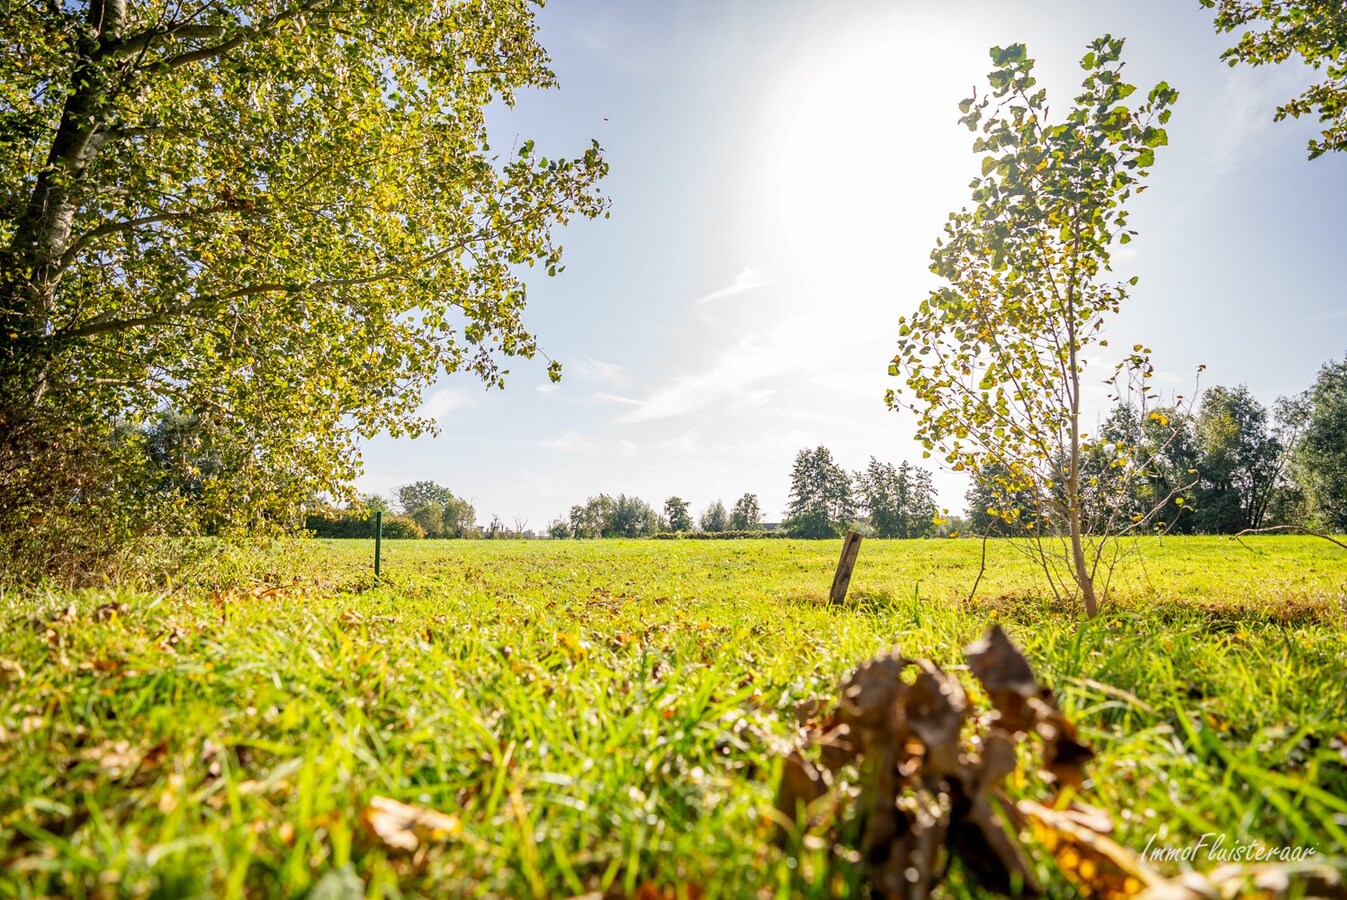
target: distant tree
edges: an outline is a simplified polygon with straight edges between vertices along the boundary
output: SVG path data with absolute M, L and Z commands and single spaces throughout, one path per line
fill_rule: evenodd
M 483 531 L 483 537 L 490 540 L 502 539 L 510 536 L 510 531 L 498 514 L 493 514 L 487 526 Z
M 122 491 L 129 498 L 138 494 L 136 505 L 163 517 L 171 510 L 172 530 L 189 533 L 199 530 L 209 534 L 218 531 L 226 518 L 212 512 L 213 505 L 201 502 L 206 495 L 217 489 L 221 480 L 229 478 L 222 459 L 212 448 L 212 435 L 200 418 L 165 409 L 145 423 L 124 423 L 118 430 L 118 436 L 125 449 L 141 463 L 137 474 L 124 473 Z M 311 502 L 308 508 L 318 508 Z
M 1279 397 L 1273 405 L 1273 434 L 1281 448 L 1275 488 L 1263 520 L 1264 527 L 1285 527 L 1321 530 L 1332 527 L 1311 516 L 1306 490 L 1298 477 L 1296 458 L 1301 436 L 1309 421 L 1310 403 L 1306 392 L 1296 397 Z
M 441 524 L 439 530 L 442 536 L 450 538 L 464 538 L 473 537 L 477 532 L 475 508 L 465 499 L 451 496 L 442 508 Z
M 939 450 L 952 468 L 978 477 L 995 467 L 1002 473 L 1001 493 L 1033 492 L 1035 519 L 1056 532 L 1033 545 L 1039 565 L 1059 599 L 1082 600 L 1086 616 L 1096 616 L 1101 602 L 1093 578 L 1106 542 L 1090 542 L 1083 519 L 1082 458 L 1090 447 L 1081 412 L 1089 389 L 1084 376 L 1092 345 L 1103 345 L 1102 328 L 1127 297 L 1127 283 L 1110 280 L 1112 246 L 1132 240 L 1125 203 L 1139 189 L 1167 138 L 1164 127 L 1178 92 L 1159 82 L 1140 102 L 1127 100 L 1136 90 L 1121 78 L 1123 41 L 1106 36 L 1093 41 L 1081 63 L 1085 73 L 1081 91 L 1063 119 L 1050 120 L 1046 94 L 1032 74 L 1034 65 L 1022 44 L 992 48 L 991 92 L 961 102 L 962 124 L 978 134 L 972 149 L 983 155 L 980 179 L 973 181 L 972 205 L 952 213 L 932 254 L 932 271 L 947 283 L 931 292 L 913 315 L 900 318 L 898 351 L 889 372 L 904 379 L 904 402 L 890 390 L 889 405 L 910 407 L 917 415 L 917 438 L 929 452 Z M 1125 361 L 1128 373 L 1150 369 L 1145 349 L 1139 344 Z
M 1198 468 L 1201 456 L 1194 415 L 1189 404 L 1156 407 L 1140 420 L 1143 435 L 1142 450 L 1148 462 L 1144 469 L 1146 485 L 1145 501 L 1159 506 L 1153 516 L 1154 529 L 1165 533 L 1188 534 L 1195 530 L 1194 502 L 1200 475 Z
M 946 515 L 940 517 L 937 521 L 935 536 L 942 538 L 956 538 L 973 536 L 969 522 L 965 517 L 956 515 Z
M 792 489 L 784 527 L 791 536 L 806 538 L 825 538 L 837 536 L 855 516 L 851 482 L 847 474 L 834 460 L 830 451 L 826 447 L 820 446 L 812 450 L 803 449 L 798 452 L 792 469 Z
M 1194 512 L 1196 530 L 1208 533 L 1234 533 L 1244 529 L 1261 527 L 1277 487 L 1282 446 L 1269 429 L 1267 411 L 1243 385 L 1232 389 L 1218 386 L 1204 392 L 1196 424 L 1196 431 L 1201 455 L 1198 465 L 1200 477 Z
M 392 508 L 388 500 L 381 495 L 377 494 L 360 495 L 357 500 L 363 507 L 371 513 L 380 512 L 387 514 L 391 512 Z
M 440 502 L 427 502 L 406 512 L 405 516 L 416 522 L 423 532 L 425 537 L 432 538 L 438 538 L 443 536 L 443 523 L 445 508 Z
M 1314 113 L 1323 125 L 1322 139 L 1309 141 L 1309 158 L 1313 159 L 1326 152 L 1347 150 L 1347 13 L 1341 0 L 1201 0 L 1203 5 L 1217 10 L 1215 24 L 1218 32 L 1231 32 L 1249 26 L 1235 45 L 1224 52 L 1221 57 L 1233 66 L 1241 62 L 1256 66 L 1283 62 L 1296 55 L 1316 70 L 1322 69 L 1328 78 L 1309 88 L 1302 95 L 1277 108 L 1276 121 Z
M 903 461 L 898 468 L 871 457 L 866 469 L 857 474 L 855 480 L 857 501 L 861 511 L 866 515 L 876 537 L 887 538 L 916 538 L 929 537 L 935 533 L 936 499 L 931 472 Z
M 722 532 L 727 530 L 729 520 L 725 506 L 720 500 L 716 500 L 705 510 L 700 518 L 700 525 L 702 530 L 708 532 Z
M 643 537 L 657 533 L 660 528 L 660 519 L 658 514 L 651 505 L 637 497 L 630 497 L 620 494 L 614 507 L 612 519 L 603 533 L 603 537 Z
M 757 495 L 752 493 L 745 493 L 736 502 L 730 514 L 729 529 L 737 531 L 760 531 L 763 526 L 760 504 Z
M 433 504 L 445 505 L 455 498 L 449 489 L 429 480 L 424 480 L 401 486 L 397 492 L 398 502 L 403 512 L 410 515 L 413 511 L 421 507 Z
M 671 496 L 664 503 L 664 515 L 668 530 L 675 532 L 687 532 L 693 530 L 694 524 L 687 501 L 677 496 Z
M 1301 400 L 1303 425 L 1292 455 L 1292 467 L 1296 480 L 1303 488 L 1310 526 L 1337 531 L 1347 531 L 1347 358 L 1341 361 L 1330 362 L 1321 367 L 1315 382 Z
M 1188 425 L 1188 420 L 1175 409 L 1145 410 L 1127 401 L 1114 406 L 1098 427 L 1095 438 L 1081 455 L 1081 508 L 1085 532 L 1094 534 L 1108 533 L 1111 523 L 1143 523 L 1143 528 L 1163 522 L 1162 530 L 1169 531 L 1174 519 L 1164 517 L 1156 507 L 1172 503 L 1177 512 L 1186 512 L 1191 498 L 1178 492 L 1170 497 L 1170 451 L 1192 445 L 1188 435 L 1180 434 Z M 1172 482 L 1188 491 L 1197 480 L 1190 464 Z
M 569 521 L 562 519 L 554 519 L 549 524 L 546 531 L 549 538 L 556 539 L 568 539 L 573 537 L 573 532 Z
M 583 505 L 573 506 L 570 512 L 570 522 L 573 535 L 577 538 L 601 538 L 612 531 L 612 525 L 618 502 L 604 493 L 595 497 L 589 498 Z

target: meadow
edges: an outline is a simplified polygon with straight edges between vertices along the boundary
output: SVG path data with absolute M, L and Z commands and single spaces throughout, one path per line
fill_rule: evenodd
M 791 541 L 388 541 L 380 584 L 371 576 L 371 541 L 290 542 L 246 550 L 217 545 L 170 581 L 74 593 L 31 591 L 0 596 L 0 896 L 184 896 L 771 897 L 856 895 L 854 872 L 814 844 L 793 853 L 776 842 L 772 806 L 783 746 L 796 731 L 799 704 L 831 696 L 856 663 L 895 648 L 965 675 L 962 648 L 999 621 L 1096 752 L 1084 799 L 1111 814 L 1124 847 L 1186 846 L 1211 833 L 1234 843 L 1313 847 L 1319 860 L 1347 856 L 1347 552 L 1313 537 L 1148 538 L 1119 570 L 1105 614 L 1087 624 L 1052 603 L 1017 550 L 992 541 L 977 595 L 969 598 L 982 547 L 974 540 L 865 541 L 845 606 L 826 603 L 839 543 Z M 381 837 L 378 797 L 439 812 L 419 825 L 411 847 Z M 1030 848 L 1052 895 L 1073 894 L 1047 854 Z M 1029 770 L 1009 784 L 1015 798 L 1044 798 L 1048 788 Z M 956 866 L 945 889 L 951 897 L 972 893 Z

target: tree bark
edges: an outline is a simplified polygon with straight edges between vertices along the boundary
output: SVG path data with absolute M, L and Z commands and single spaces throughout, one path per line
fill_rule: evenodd
M 1073 574 L 1083 600 L 1087 619 L 1098 615 L 1098 604 L 1092 577 L 1087 566 L 1083 545 L 1080 497 L 1080 380 L 1077 360 L 1074 312 L 1074 286 L 1067 291 L 1067 305 L 1069 374 L 1071 391 L 1069 463 L 1066 484 L 1067 516 L 1071 548 Z

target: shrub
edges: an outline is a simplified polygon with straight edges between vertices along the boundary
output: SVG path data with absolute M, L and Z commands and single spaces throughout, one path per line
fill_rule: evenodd
M 719 540 L 740 539 L 785 539 L 791 536 L 782 531 L 750 530 L 745 531 L 735 530 L 723 530 L 725 531 L 662 532 L 652 535 L 652 539 L 663 540 L 700 540 L 715 539 Z
M 372 539 L 374 535 L 374 518 L 372 514 L 343 511 L 330 511 L 325 513 L 306 516 L 305 528 L 316 537 L 350 539 Z M 419 539 L 425 536 L 424 530 L 411 518 L 399 515 L 385 515 L 382 524 L 383 537 L 391 539 Z

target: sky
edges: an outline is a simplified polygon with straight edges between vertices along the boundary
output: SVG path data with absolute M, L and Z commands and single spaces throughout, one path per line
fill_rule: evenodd
M 1146 192 L 1129 204 L 1137 239 L 1113 255 L 1116 276 L 1140 280 L 1106 334 L 1112 346 L 1148 345 L 1165 391 L 1245 384 L 1265 404 L 1308 387 L 1323 363 L 1347 354 L 1344 229 L 1347 153 L 1306 160 L 1313 120 L 1273 123 L 1274 108 L 1312 83 L 1314 73 L 1302 64 L 1232 68 L 1218 58 L 1234 38 L 1216 33 L 1198 0 L 941 0 L 651 0 L 555 0 L 539 13 L 540 39 L 552 57 L 560 89 L 522 93 L 514 108 L 491 110 L 492 144 L 506 148 L 531 137 L 545 156 L 577 156 L 597 138 L 609 163 L 610 219 L 573 223 L 560 234 L 567 269 L 555 279 L 529 273 L 527 322 L 547 356 L 564 364 L 561 384 L 548 382 L 545 359 L 511 360 L 505 390 L 488 390 L 466 373 L 446 376 L 426 394 L 422 412 L 439 422 L 440 434 L 413 439 L 374 438 L 363 443 L 362 491 L 392 495 L 400 484 L 428 478 L 471 500 L 483 524 L 496 514 L 508 525 L 537 530 L 597 493 L 637 495 L 658 508 L 673 494 L 691 502 L 695 516 L 712 502 L 757 493 L 766 521 L 780 521 L 788 501 L 792 460 L 800 449 L 823 444 L 847 470 L 859 470 L 871 458 L 932 468 L 943 508 L 962 512 L 966 481 L 923 458 L 911 417 L 884 404 L 900 315 L 910 314 L 940 281 L 928 271 L 929 254 L 949 212 L 966 205 L 979 162 L 956 105 L 987 82 L 990 46 L 1025 42 L 1052 110 L 1066 110 L 1080 83 L 1079 61 L 1091 39 L 1106 33 L 1126 38 L 1124 74 L 1144 92 L 1163 79 L 1181 92 Z M 1112 369 L 1102 357 L 1087 376 L 1099 383 Z

